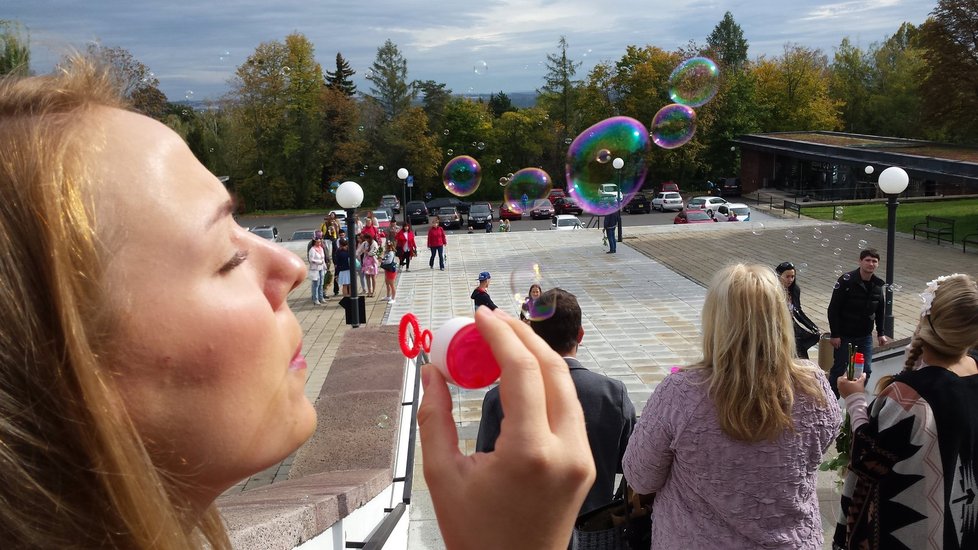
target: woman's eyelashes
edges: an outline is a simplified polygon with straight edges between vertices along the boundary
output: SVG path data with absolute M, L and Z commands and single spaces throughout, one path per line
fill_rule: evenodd
M 234 254 L 230 260 L 221 267 L 220 271 L 221 275 L 229 272 L 243 263 L 247 259 L 248 255 L 248 250 L 239 250 Z

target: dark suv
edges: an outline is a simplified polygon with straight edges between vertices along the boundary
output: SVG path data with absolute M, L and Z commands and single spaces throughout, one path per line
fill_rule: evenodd
M 465 202 L 453 197 L 442 197 L 430 200 L 426 204 L 428 211 L 434 211 L 439 208 L 447 206 L 455 207 L 459 213 L 467 215 L 470 209 L 471 203 Z
M 478 203 L 473 205 L 470 209 L 468 217 L 468 226 L 476 228 L 484 228 L 487 223 L 492 221 L 492 210 L 489 204 L 485 203 Z
M 624 206 L 624 212 L 629 214 L 640 213 L 651 213 L 651 203 L 646 195 L 640 192 L 639 192 Z
M 723 178 L 720 183 L 720 197 L 741 196 L 741 182 L 740 178 L 729 177 L 731 178 Z
M 400 213 L 401 209 L 401 205 L 399 200 L 396 195 L 382 195 L 379 206 L 382 208 L 390 208 L 393 213 Z
M 409 222 L 413 225 L 420 224 L 427 224 L 429 221 L 429 216 L 428 209 L 423 201 L 409 201 L 405 207 Z

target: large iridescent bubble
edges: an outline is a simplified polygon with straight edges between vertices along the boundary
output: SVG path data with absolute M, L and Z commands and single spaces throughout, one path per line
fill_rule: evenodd
M 547 198 L 553 185 L 552 178 L 544 170 L 537 168 L 524 168 L 511 175 L 503 193 L 505 205 L 514 213 L 522 213 L 532 209 L 535 200 Z
M 693 57 L 682 62 L 674 69 L 669 78 L 669 92 L 670 98 L 673 102 L 692 107 L 698 107 L 705 104 L 713 98 L 719 89 L 719 69 L 713 60 L 703 57 Z
M 664 106 L 657 112 L 652 121 L 651 128 L 652 141 L 658 146 L 665 149 L 674 149 L 687 143 L 694 136 L 696 125 L 696 115 L 693 109 L 685 105 L 675 103 Z
M 457 196 L 468 196 L 476 191 L 481 181 L 481 167 L 477 160 L 467 155 L 462 155 L 452 159 L 445 165 L 442 176 L 445 187 L 449 192 Z
M 604 120 L 583 131 L 573 142 L 568 150 L 566 165 L 567 191 L 578 203 L 584 211 L 592 214 L 603 215 L 619 209 L 630 201 L 641 188 L 647 172 L 646 155 L 650 148 L 649 131 L 642 123 L 629 117 L 618 116 Z M 621 158 L 624 162 L 622 169 L 616 169 L 610 159 Z

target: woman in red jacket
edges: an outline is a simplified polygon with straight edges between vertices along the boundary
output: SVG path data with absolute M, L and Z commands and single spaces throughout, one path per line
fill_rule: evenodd
M 414 234 L 411 229 L 411 224 L 405 224 L 396 236 L 396 252 L 400 260 L 398 265 L 405 266 L 405 271 L 409 271 L 411 258 L 417 254 L 417 251 Z
M 436 253 L 438 255 L 440 270 L 444 270 L 444 247 L 447 243 L 445 231 L 440 224 L 440 218 L 436 217 L 434 223 L 427 233 L 427 245 L 431 252 L 429 263 L 429 268 L 433 270 L 434 261 Z

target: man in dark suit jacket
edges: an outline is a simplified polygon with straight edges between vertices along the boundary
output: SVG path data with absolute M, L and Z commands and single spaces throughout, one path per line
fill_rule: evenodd
M 610 502 L 615 492 L 615 475 L 622 472 L 621 461 L 635 422 L 635 409 L 622 382 L 590 371 L 582 366 L 576 358 L 578 346 L 584 335 L 581 310 L 575 296 L 558 288 L 543 293 L 534 304 L 539 313 L 554 311 L 553 315 L 543 320 L 531 320 L 530 324 L 536 334 L 548 343 L 552 349 L 561 354 L 568 365 L 584 414 L 589 442 L 596 468 L 596 479 L 579 513 L 585 513 Z M 491 389 L 485 396 L 476 447 L 478 452 L 493 452 L 503 416 L 498 386 Z

